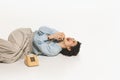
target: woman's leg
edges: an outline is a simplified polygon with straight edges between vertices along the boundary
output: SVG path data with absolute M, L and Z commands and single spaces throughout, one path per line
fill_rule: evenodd
M 17 55 L 19 50 L 20 50 L 20 43 L 21 45 L 20 41 L 21 43 L 23 38 L 21 38 L 22 34 L 21 32 L 20 34 L 20 30 L 19 32 L 17 28 L 16 30 L 12 31 L 9 36 L 8 39 L 9 40 L 0 39 L 0 62 L 8 63 L 12 62 L 12 61 L 16 55 Z M 19 40 L 19 38 L 20 38 L 20 39 Z
M 7 60 L 12 57 L 17 50 L 19 48 L 15 45 L 17 44 L 11 43 L 11 42 L 6 40 L 0 39 L 0 62 L 5 62 L 3 61 Z
M 8 38 L 8 42 L 7 40 L 0 39 L 0 62 L 2 62 L 9 63 L 14 62 L 21 58 L 22 57 L 26 54 L 27 54 L 27 50 L 28 52 L 27 48 L 29 43 L 30 36 L 32 35 L 32 32 L 30 28 L 19 28 L 21 29 L 17 29 L 10 34 Z

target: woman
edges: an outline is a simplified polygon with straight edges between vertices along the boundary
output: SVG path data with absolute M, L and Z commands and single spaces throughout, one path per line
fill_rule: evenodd
M 68 56 L 76 56 L 78 54 L 80 47 L 81 43 L 77 41 L 73 38 L 67 37 L 65 37 L 65 34 L 61 32 L 59 32 L 56 30 L 48 27 L 42 26 L 44 27 L 40 27 L 38 31 L 32 32 L 30 28 L 21 28 L 14 31 L 9 35 L 8 40 L 8 41 L 1 39 L 0 40 L 0 62 L 7 63 L 11 63 L 16 61 L 23 57 L 25 55 L 32 53 L 38 55 L 51 56 L 55 56 L 61 53 L 62 54 Z

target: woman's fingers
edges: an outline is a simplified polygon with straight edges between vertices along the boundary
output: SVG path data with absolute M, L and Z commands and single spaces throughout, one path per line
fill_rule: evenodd
M 62 32 L 58 32 L 54 34 L 52 34 L 49 36 L 51 40 L 52 39 L 63 40 L 65 38 L 65 34 Z
M 65 38 L 65 34 L 63 32 L 59 32 L 58 36 L 57 34 L 58 40 L 63 40 Z

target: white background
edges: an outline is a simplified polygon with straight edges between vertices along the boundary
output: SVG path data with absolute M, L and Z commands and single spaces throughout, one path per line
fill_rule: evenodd
M 15 29 L 21 27 L 27 27 L 32 28 L 33 31 L 38 29 L 41 26 L 45 26 L 43 25 L 49 26 L 58 30 L 61 31 L 65 32 L 66 36 L 70 36 L 73 37 L 81 42 L 82 42 L 81 50 L 78 56 L 74 57 L 66 57 L 62 55 L 59 55 L 55 57 L 43 57 L 41 56 L 39 57 L 40 61 L 40 65 L 36 67 L 29 67 L 25 66 L 23 60 L 19 60 L 18 62 L 11 64 L 0 64 L 0 80 L 120 80 L 120 25 L 120 4 L 119 0 L 1 0 L 0 3 L 0 38 L 8 40 L 7 39 L 7 38 L 10 32 Z

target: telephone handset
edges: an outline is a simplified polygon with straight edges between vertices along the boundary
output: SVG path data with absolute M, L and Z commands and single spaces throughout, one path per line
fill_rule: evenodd
M 60 40 L 54 39 L 52 39 L 53 42 L 57 42 L 58 43 L 63 41 L 65 39 Z

